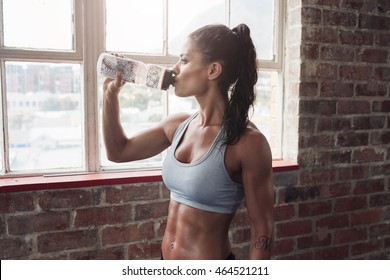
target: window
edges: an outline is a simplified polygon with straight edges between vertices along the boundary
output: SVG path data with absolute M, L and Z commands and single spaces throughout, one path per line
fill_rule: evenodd
M 222 23 L 233 27 L 242 22 L 249 24 L 258 53 L 259 81 L 256 88 L 257 100 L 251 118 L 269 139 L 275 158 L 281 158 L 281 93 L 282 59 L 283 1 L 263 0 L 204 0 L 194 1 L 168 0 L 96 0 L 92 1 L 76 0 L 1 0 L 0 5 L 0 86 L 1 100 L 0 147 L 0 175 L 92 172 L 130 168 L 157 168 L 161 166 L 164 154 L 146 160 L 121 164 L 115 164 L 107 160 L 101 135 L 102 78 L 96 74 L 96 62 L 100 52 L 117 52 L 146 63 L 162 64 L 169 67 L 176 63 L 186 36 L 198 27 L 211 23 Z M 120 96 L 122 124 L 127 133 L 132 134 L 154 125 L 167 115 L 180 111 L 195 112 L 198 107 L 194 99 L 180 99 L 174 95 L 174 88 L 167 92 L 149 89 L 128 83 Z

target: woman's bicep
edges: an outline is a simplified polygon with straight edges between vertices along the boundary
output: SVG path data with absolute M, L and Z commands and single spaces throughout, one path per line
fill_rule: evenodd
M 160 123 L 154 127 L 146 130 L 142 132 L 136 134 L 132 136 L 127 139 L 123 149 L 118 159 L 118 162 L 125 162 L 144 159 L 152 157 L 160 153 L 170 146 L 174 133 L 179 125 L 187 115 L 175 115 L 167 118 Z

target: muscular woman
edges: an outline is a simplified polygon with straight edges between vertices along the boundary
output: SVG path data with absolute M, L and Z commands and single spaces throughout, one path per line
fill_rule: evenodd
M 247 210 L 251 231 L 248 259 L 269 259 L 271 255 L 271 248 L 273 229 L 273 213 L 274 193 L 272 175 L 272 157 L 268 142 L 264 136 L 248 118 L 248 112 L 255 99 L 254 87 L 257 81 L 256 53 L 248 28 L 244 23 L 232 29 L 222 25 L 209 25 L 201 28 L 190 34 L 184 46 L 178 62 L 173 68 L 175 75 L 175 94 L 182 98 L 194 96 L 199 105 L 199 111 L 191 116 L 185 113 L 169 116 L 156 126 L 136 135 L 127 137 L 120 123 L 118 96 L 123 85 L 122 73 L 118 72 L 115 79 L 106 79 L 104 83 L 103 124 L 103 132 L 108 158 L 115 162 L 127 162 L 151 157 L 169 148 L 163 167 L 163 179 L 166 186 L 171 191 L 166 230 L 163 238 L 161 250 L 163 259 L 234 259 L 228 236 L 230 224 L 238 207 L 243 203 Z

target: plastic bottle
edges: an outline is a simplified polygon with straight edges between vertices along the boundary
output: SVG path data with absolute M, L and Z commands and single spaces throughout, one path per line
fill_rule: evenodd
M 122 71 L 124 81 L 131 83 L 140 84 L 152 88 L 167 90 L 169 86 L 174 84 L 174 75 L 173 71 L 161 66 L 152 64 L 146 64 L 142 62 L 105 53 L 102 53 L 99 58 L 97 64 L 97 73 L 109 78 L 115 79 L 117 71 Z

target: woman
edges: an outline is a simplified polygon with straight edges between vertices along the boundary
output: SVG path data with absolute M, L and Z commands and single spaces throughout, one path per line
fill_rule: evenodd
M 163 166 L 163 179 L 171 194 L 166 228 L 162 244 L 162 259 L 234 259 L 228 237 L 230 224 L 239 205 L 244 199 L 251 228 L 249 259 L 270 259 L 271 253 L 274 194 L 272 176 L 272 155 L 267 140 L 248 119 L 248 111 L 255 98 L 254 87 L 257 81 L 256 60 L 256 52 L 250 36 L 250 30 L 244 23 L 232 29 L 222 25 L 209 25 L 199 29 L 190 34 L 178 62 L 173 68 L 175 75 L 175 95 L 182 97 L 194 96 L 199 104 L 199 112 L 191 116 L 187 114 L 177 114 L 168 117 L 155 127 L 129 138 L 125 134 L 120 123 L 118 95 L 123 85 L 122 74 L 118 72 L 115 80 L 106 79 L 104 83 L 103 124 L 104 137 L 108 158 L 115 162 L 124 162 L 143 159 L 153 156 L 170 147 L 168 154 Z

